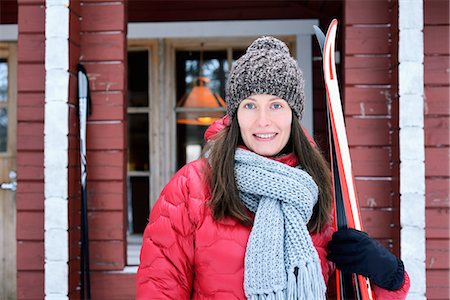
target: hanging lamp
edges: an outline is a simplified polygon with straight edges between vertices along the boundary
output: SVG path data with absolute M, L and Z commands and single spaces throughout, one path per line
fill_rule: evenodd
M 222 117 L 226 109 L 226 105 L 224 100 L 217 93 L 213 93 L 208 87 L 209 79 L 201 76 L 194 80 L 192 89 L 188 92 L 177 102 L 176 111 L 178 113 L 177 120 L 177 124 L 204 125 L 209 125 L 219 118 Z

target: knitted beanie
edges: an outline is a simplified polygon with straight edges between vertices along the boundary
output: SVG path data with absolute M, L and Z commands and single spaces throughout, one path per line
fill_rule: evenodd
M 236 61 L 231 70 L 227 81 L 226 88 L 227 115 L 232 119 L 235 115 L 240 102 L 250 96 L 258 94 L 267 94 L 277 96 L 287 101 L 290 107 L 298 118 L 301 119 L 303 111 L 304 95 L 304 82 L 302 72 L 297 63 L 290 55 L 289 50 L 285 43 L 273 37 L 268 36 L 256 39 L 247 49 L 245 54 Z

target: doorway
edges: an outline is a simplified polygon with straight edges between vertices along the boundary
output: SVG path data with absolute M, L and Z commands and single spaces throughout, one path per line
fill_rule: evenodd
M 4 299 L 9 300 L 16 299 L 16 209 L 15 192 L 16 184 L 15 180 L 16 160 L 16 60 L 16 44 L 0 43 L 0 185 L 0 270 L 0 299 Z

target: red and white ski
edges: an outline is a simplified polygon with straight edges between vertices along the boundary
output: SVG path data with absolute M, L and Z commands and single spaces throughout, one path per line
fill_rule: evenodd
M 327 105 L 328 123 L 330 143 L 330 155 L 332 172 L 333 194 L 335 209 L 335 218 L 336 228 L 338 229 L 347 227 L 362 230 L 362 226 L 357 195 L 354 180 L 347 138 L 336 70 L 335 57 L 335 42 L 338 22 L 335 18 L 329 26 L 326 36 L 325 37 L 318 27 L 315 27 L 316 36 L 322 50 L 323 60 L 323 68 L 327 98 Z M 336 269 L 336 275 L 337 295 L 339 300 L 348 299 L 357 299 L 370 300 L 374 299 L 369 280 L 361 275 L 351 274 L 346 274 Z

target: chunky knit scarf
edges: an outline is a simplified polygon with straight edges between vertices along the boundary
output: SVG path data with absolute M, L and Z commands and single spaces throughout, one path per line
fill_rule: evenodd
M 256 213 L 254 223 L 247 246 L 245 259 L 244 287 L 247 298 L 251 300 L 270 299 L 325 299 L 326 287 L 321 271 L 320 260 L 308 232 L 307 225 L 318 197 L 318 187 L 310 176 L 304 171 L 258 155 L 250 151 L 237 149 L 235 155 L 235 176 L 241 199 L 248 209 Z

